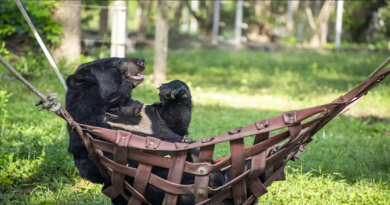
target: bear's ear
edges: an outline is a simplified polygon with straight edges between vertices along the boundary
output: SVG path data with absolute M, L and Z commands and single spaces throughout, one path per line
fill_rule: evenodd
M 79 88 L 85 88 L 89 86 L 94 84 L 94 80 L 92 76 L 90 71 L 86 70 L 87 71 L 79 72 L 69 76 L 66 81 L 67 86 L 72 89 Z

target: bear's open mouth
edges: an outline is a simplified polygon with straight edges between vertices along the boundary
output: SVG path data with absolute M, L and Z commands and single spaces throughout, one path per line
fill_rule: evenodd
M 144 79 L 143 72 L 139 72 L 141 73 L 137 73 L 137 75 L 133 76 L 128 76 L 132 79 L 138 81 L 143 81 Z

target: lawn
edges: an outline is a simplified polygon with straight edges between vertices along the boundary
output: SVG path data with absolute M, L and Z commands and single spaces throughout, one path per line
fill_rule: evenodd
M 284 112 L 330 102 L 365 80 L 367 76 L 387 58 L 386 54 L 370 53 L 344 53 L 301 51 L 287 51 L 274 53 L 254 51 L 192 50 L 175 50 L 168 53 L 168 80 L 180 79 L 188 83 L 191 89 L 195 106 L 190 127 L 190 137 L 199 141 L 202 137 L 224 133 L 232 127 L 245 126 L 261 119 L 279 115 Z M 337 117 L 316 135 L 303 153 L 300 160 L 289 163 L 287 169 L 287 181 L 274 183 L 268 188 L 269 193 L 260 198 L 258 204 L 390 204 L 390 96 L 390 80 L 386 79 L 345 115 Z M 110 204 L 110 200 L 100 193 L 101 186 L 92 184 L 80 178 L 73 164 L 73 159 L 67 152 L 68 138 L 65 121 L 46 111 L 38 112 L 34 105 L 39 100 L 15 79 L 6 75 L 0 75 L 0 203 L 7 204 Z M 128 57 L 144 57 L 146 61 L 146 81 L 134 91 L 134 98 L 146 103 L 158 102 L 157 89 L 151 85 L 153 62 L 153 52 L 141 51 Z M 39 74 L 26 76 L 43 94 L 59 92 L 59 102 L 64 102 L 64 91 L 47 64 Z M 227 143 L 217 146 L 216 158 L 229 154 Z M 62 68 L 65 76 L 73 72 L 76 67 Z M 9 73 L 0 66 L 0 74 Z M 246 142 L 252 142 L 249 137 Z

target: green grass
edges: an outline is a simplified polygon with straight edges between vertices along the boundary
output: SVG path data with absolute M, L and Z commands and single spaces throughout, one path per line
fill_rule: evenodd
M 330 102 L 363 81 L 371 72 L 387 58 L 385 54 L 363 53 L 317 53 L 309 51 L 291 51 L 272 53 L 252 51 L 192 50 L 169 51 L 168 66 L 168 80 L 180 79 L 188 83 L 192 91 L 195 104 L 190 130 L 190 137 L 198 140 L 203 137 L 223 133 L 233 127 L 248 125 L 259 119 L 273 117 L 287 111 Z M 259 199 L 259 204 L 390 204 L 390 135 L 385 133 L 390 130 L 390 81 L 388 78 L 372 91 L 348 113 L 336 118 L 317 134 L 302 154 L 301 159 L 295 162 L 289 162 L 287 170 L 287 181 L 274 183 L 269 188 L 269 193 Z M 110 202 L 100 191 L 101 186 L 92 184 L 80 178 L 77 170 L 73 165 L 73 159 L 67 152 L 68 138 L 64 121 L 47 111 L 37 112 L 34 106 L 38 99 L 13 78 L 0 78 L 0 90 L 12 93 L 6 107 L 2 106 L 2 93 L 0 96 L 0 203 L 9 204 L 109 204 Z M 151 84 L 153 52 L 145 51 L 134 54 L 128 57 L 144 57 L 146 61 L 146 82 L 134 91 L 134 98 L 146 103 L 158 102 L 157 91 Z M 35 77 L 30 75 L 29 80 L 44 94 L 55 92 L 60 94 L 59 101 L 64 102 L 64 93 L 60 84 L 47 66 L 48 72 Z M 217 145 L 215 158 L 229 154 L 228 144 Z M 67 76 L 75 67 L 63 71 Z M 4 68 L 0 66 L 0 73 L 8 73 Z M 252 139 L 248 138 L 245 143 L 251 143 Z

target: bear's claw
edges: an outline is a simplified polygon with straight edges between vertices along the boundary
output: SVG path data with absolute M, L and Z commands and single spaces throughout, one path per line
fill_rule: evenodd
M 160 92 L 159 95 L 160 101 L 165 101 L 177 99 L 184 99 L 189 98 L 190 94 L 189 88 L 187 86 L 184 82 L 177 80 L 164 84 L 162 84 L 159 88 Z

